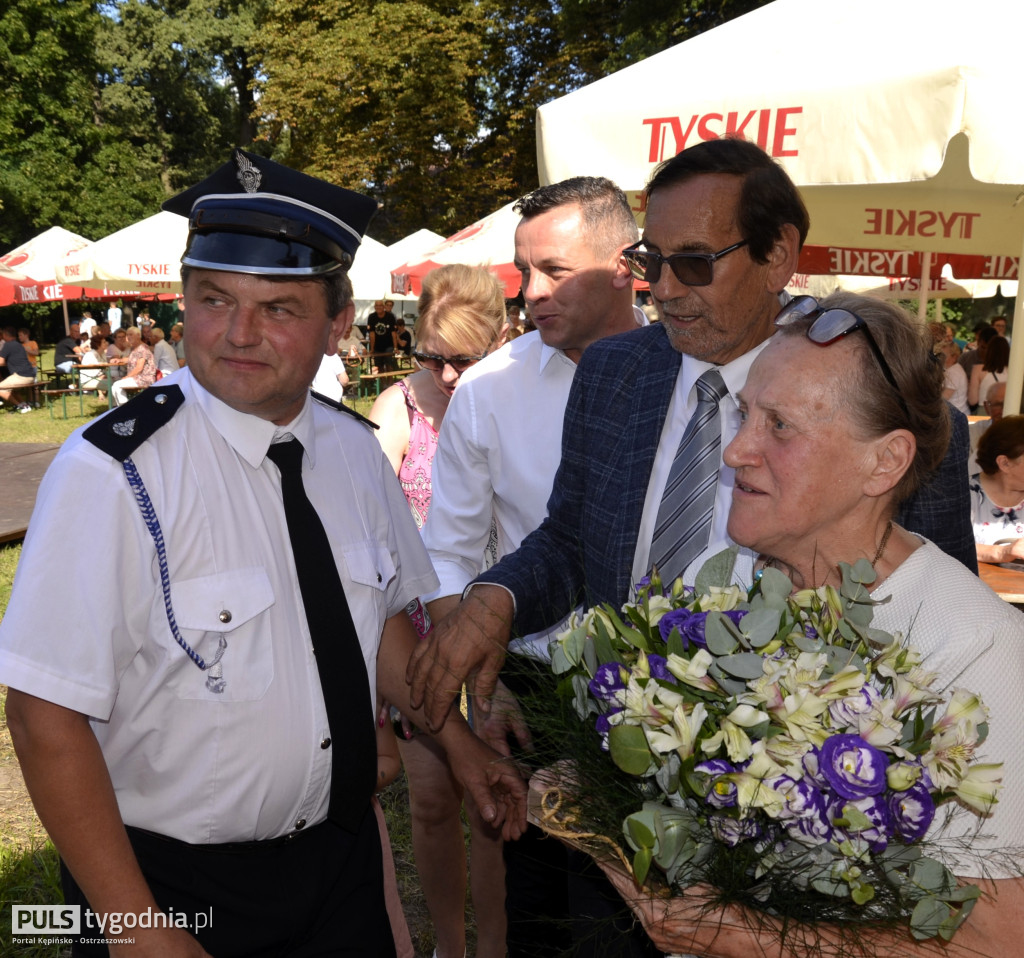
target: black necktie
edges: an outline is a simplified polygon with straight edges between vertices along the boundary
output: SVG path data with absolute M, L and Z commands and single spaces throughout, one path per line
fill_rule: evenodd
M 377 776 L 376 742 L 373 721 L 373 703 L 366 667 L 345 594 L 323 524 L 306 495 L 301 476 L 303 448 L 297 438 L 270 445 L 267 455 L 280 469 L 285 514 L 304 608 L 315 654 L 331 735 L 324 748 L 334 743 L 328 818 L 351 832 L 358 829 L 373 793 Z

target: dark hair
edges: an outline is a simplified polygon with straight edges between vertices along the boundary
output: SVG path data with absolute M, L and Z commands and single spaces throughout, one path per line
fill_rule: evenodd
M 940 465 L 946 453 L 951 432 L 950 415 L 942 394 L 944 374 L 943 364 L 932 355 L 929 335 L 908 313 L 893 304 L 848 292 L 837 292 L 822 300 L 820 307 L 849 310 L 867 323 L 880 350 L 888 362 L 906 406 L 905 411 L 864 337 L 852 335 L 844 339 L 852 346 L 856 360 L 850 374 L 838 385 L 844 404 L 856 424 L 870 437 L 877 437 L 898 429 L 906 429 L 914 435 L 917 447 L 913 462 L 894 488 L 894 505 L 912 495 Z M 780 329 L 782 335 L 804 335 L 813 318 L 799 320 Z
M 1006 338 L 998 335 L 988 343 L 983 368 L 985 372 L 1002 373 L 1009 364 L 1010 350 L 1010 344 Z
M 798 190 L 783 168 L 755 144 L 739 138 L 728 137 L 699 143 L 662 162 L 653 172 L 646 188 L 648 198 L 658 190 L 681 184 L 699 175 L 722 174 L 741 176 L 743 180 L 738 212 L 739 225 L 744 238 L 748 240 L 751 259 L 766 264 L 773 246 L 781 238 L 783 226 L 790 223 L 797 228 L 802 246 L 809 230 L 809 216 Z
M 299 278 L 272 275 L 260 277 L 273 282 L 295 282 L 314 283 L 323 286 L 326 299 L 326 307 L 329 316 L 333 317 L 345 309 L 352 300 L 353 292 L 351 281 L 346 270 L 337 269 L 328 273 L 315 276 Z M 184 287 L 194 268 L 187 265 L 181 265 L 181 282 Z
M 97 350 L 100 346 L 100 345 L 106 341 L 106 337 L 101 334 L 94 334 L 90 339 L 90 348 L 93 350 Z
M 12 339 L 15 339 L 17 335 L 15 327 L 11 326 L 3 326 L 2 329 L 2 333 L 8 336 Z
M 612 181 L 603 177 L 578 176 L 538 188 L 516 201 L 513 209 L 525 219 L 533 218 L 554 209 L 569 205 L 580 206 L 586 233 L 601 246 L 610 250 L 614 246 L 621 248 L 634 243 L 640 238 L 634 215 L 624 192 Z
M 984 432 L 978 442 L 976 457 L 978 463 L 985 475 L 992 475 L 998 472 L 998 456 L 1005 456 L 1012 460 L 1024 455 L 1024 415 L 1013 415 L 1005 417 L 994 423 Z

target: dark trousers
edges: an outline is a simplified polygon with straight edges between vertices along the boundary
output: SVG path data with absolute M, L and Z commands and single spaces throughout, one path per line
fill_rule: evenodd
M 506 874 L 507 958 L 556 958 L 561 955 L 576 958 L 657 958 L 660 954 L 615 889 L 587 854 L 575 851 L 531 825 L 524 836 L 503 846 Z M 517 656 L 518 662 L 511 663 L 502 671 L 501 680 L 519 697 L 530 694 L 536 686 L 530 676 L 530 665 Z M 519 759 L 529 762 L 529 754 L 518 753 L 516 743 L 510 740 L 510 745 Z
M 129 836 L 144 875 L 160 908 L 173 917 L 185 916 L 190 923 L 197 913 L 209 916 L 209 928 L 189 929 L 213 958 L 289 956 L 345 956 L 365 958 L 394 958 L 395 950 L 384 900 L 381 846 L 376 818 L 369 806 L 358 831 L 351 834 L 328 821 L 286 840 L 218 845 L 193 845 L 129 827 Z M 62 876 L 66 903 L 87 906 L 87 902 L 62 862 Z M 108 955 L 107 946 L 78 943 L 72 949 L 73 958 L 97 958 Z M 82 938 L 102 938 L 98 926 L 88 927 L 83 914 Z M 132 937 L 132 928 L 125 927 L 119 935 L 108 929 L 108 938 Z

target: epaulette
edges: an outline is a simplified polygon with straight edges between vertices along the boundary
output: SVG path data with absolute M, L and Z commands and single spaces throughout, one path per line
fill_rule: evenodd
M 83 434 L 85 438 L 117 461 L 123 462 L 143 443 L 170 420 L 184 402 L 184 395 L 177 385 L 160 386 L 154 385 L 144 390 L 124 405 L 115 409 L 88 427 Z
M 311 390 L 311 395 L 313 399 L 322 404 L 337 410 L 348 414 L 373 429 L 379 429 L 379 426 L 371 420 L 345 404 L 313 390 Z

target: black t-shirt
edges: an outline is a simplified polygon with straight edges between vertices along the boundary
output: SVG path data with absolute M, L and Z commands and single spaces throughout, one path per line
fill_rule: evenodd
M 394 353 L 394 343 L 392 335 L 397 326 L 397 320 L 393 313 L 389 311 L 380 317 L 375 313 L 368 318 L 368 328 L 374 335 L 374 341 L 372 345 L 372 351 L 376 353 Z
M 70 336 L 66 336 L 57 343 L 55 348 L 54 363 L 55 366 L 68 361 L 75 361 L 78 357 L 74 350 L 78 343 L 77 339 Z
M 0 379 L 6 378 L 7 375 L 14 374 L 34 378 L 34 369 L 29 361 L 23 345 L 15 340 L 0 342 L 0 355 L 5 361 L 5 365 L 0 366 Z
M 411 350 L 411 334 L 408 329 L 404 328 L 399 330 L 397 336 L 399 351 L 406 355 L 409 355 Z

